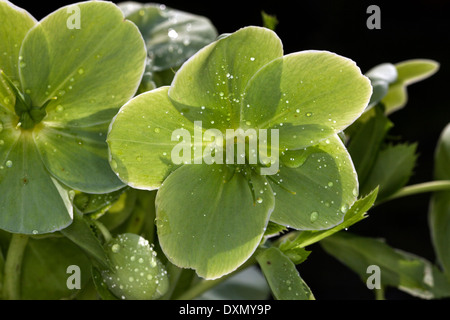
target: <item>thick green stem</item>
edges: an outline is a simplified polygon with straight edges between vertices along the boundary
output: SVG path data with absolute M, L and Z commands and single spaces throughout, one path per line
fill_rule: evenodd
M 418 184 L 405 187 L 401 189 L 389 197 L 378 202 L 376 202 L 376 205 L 389 201 L 400 198 L 417 194 L 431 192 L 443 191 L 447 190 L 450 191 L 450 180 L 441 180 L 439 181 L 435 181 Z
M 11 300 L 16 300 L 20 299 L 21 272 L 22 268 L 22 263 L 24 254 L 28 241 L 28 236 L 19 234 L 12 234 L 11 240 L 8 251 L 5 264 L 4 273 L 4 277 L 3 298 Z
M 209 290 L 241 271 L 257 263 L 256 259 L 257 251 L 251 258 L 235 271 L 229 274 L 217 279 L 213 280 L 201 280 L 196 284 L 177 298 L 177 300 L 191 300 L 198 297 L 205 292 Z

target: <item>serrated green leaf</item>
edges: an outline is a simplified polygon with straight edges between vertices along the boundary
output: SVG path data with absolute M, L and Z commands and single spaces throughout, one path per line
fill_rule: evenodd
M 407 86 L 427 78 L 431 76 L 439 70 L 439 64 L 435 60 L 415 59 L 397 63 L 395 66 L 397 70 L 398 76 L 396 81 L 390 84 L 388 93 L 381 101 L 386 108 L 386 113 L 390 114 L 402 108 L 406 105 L 408 99 L 407 90 Z
M 269 248 L 258 254 L 256 258 L 271 289 L 274 298 L 278 300 L 313 300 L 314 296 L 309 288 L 300 276 L 293 262 L 277 248 Z
M 342 232 L 323 240 L 321 243 L 326 252 L 332 255 L 349 267 L 360 276 L 364 282 L 368 278 L 367 268 L 372 265 L 377 265 L 380 269 L 380 278 L 382 286 L 393 286 L 414 296 L 426 299 L 450 297 L 450 284 L 442 273 L 433 265 L 428 261 L 424 259 L 391 247 L 385 243 L 379 240 L 357 236 L 347 233 Z
M 373 205 L 377 197 L 378 189 L 375 189 L 368 195 L 356 201 L 346 214 L 342 223 L 328 230 L 318 231 L 303 231 L 298 233 L 297 237 L 292 240 L 287 239 L 285 242 L 281 242 L 280 246 L 282 245 L 284 250 L 298 248 L 302 248 L 322 240 L 342 230 L 347 229 L 356 223 L 366 218 L 366 214 Z
M 271 221 L 269 221 L 269 222 L 266 229 L 264 236 L 269 236 L 267 237 L 278 235 L 278 234 L 288 230 L 286 226 L 280 225 L 275 223 Z
M 358 178 L 360 185 L 364 185 L 370 173 L 377 158 L 382 143 L 388 131 L 393 125 L 391 121 L 385 116 L 384 112 L 381 108 L 376 107 L 370 117 L 360 124 L 356 131 L 352 132 L 348 146 L 348 150 L 350 154 L 358 174 Z
M 448 279 L 450 279 L 450 254 L 449 250 L 450 236 L 450 192 L 446 191 L 433 193 L 431 200 L 429 214 L 429 220 L 433 245 L 437 256 L 438 261 Z M 443 130 L 436 149 L 435 158 L 435 164 L 434 173 L 435 179 L 439 180 L 443 179 L 450 180 L 450 125 L 446 125 L 448 126 Z
M 407 184 L 413 172 L 417 157 L 416 152 L 417 144 L 400 144 L 398 145 L 389 145 L 384 149 L 380 151 L 376 160 L 365 182 L 361 187 L 361 193 L 367 193 L 379 186 L 379 191 L 378 200 L 381 200 L 391 195 Z

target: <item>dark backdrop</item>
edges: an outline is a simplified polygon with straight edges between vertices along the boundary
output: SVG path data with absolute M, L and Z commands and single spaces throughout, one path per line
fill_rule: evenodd
M 392 115 L 395 126 L 391 133 L 402 138 L 403 141 L 418 142 L 419 159 L 411 184 L 432 180 L 434 148 L 441 131 L 450 120 L 450 108 L 448 98 L 450 71 L 450 19 L 450 1 L 438 0 L 392 1 L 331 1 L 319 0 L 289 1 L 279 0 L 250 2 L 233 0 L 229 1 L 168 0 L 160 2 L 170 7 L 206 16 L 212 21 L 220 33 L 228 33 L 248 25 L 262 25 L 260 10 L 277 16 L 280 23 L 276 30 L 283 42 L 286 53 L 309 49 L 329 50 L 350 58 L 357 62 L 363 72 L 378 64 L 385 62 L 394 63 L 413 58 L 424 58 L 433 59 L 441 63 L 440 71 L 433 77 L 409 87 L 409 102 L 406 108 Z M 429 194 L 394 201 L 371 210 L 369 218 L 349 230 L 360 235 L 384 238 L 391 245 L 434 261 L 435 257 L 430 239 L 427 219 Z M 371 299 L 373 295 L 356 275 L 333 258 L 325 254 L 318 245 L 314 245 L 309 259 L 299 267 L 302 276 L 311 288 L 318 299 Z M 77 1 L 36 2 L 34 6 L 28 1 L 13 1 L 16 5 L 28 9 L 38 20 L 61 6 Z M 366 10 L 370 4 L 377 4 L 381 10 L 381 30 L 368 30 L 366 26 L 367 15 Z M 392 289 L 387 291 L 387 299 L 413 299 L 408 295 Z

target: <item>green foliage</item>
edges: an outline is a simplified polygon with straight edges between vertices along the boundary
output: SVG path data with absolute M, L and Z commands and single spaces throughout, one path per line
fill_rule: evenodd
M 369 265 L 381 268 L 381 287 L 395 287 L 421 299 L 450 298 L 450 193 L 450 126 L 443 131 L 435 153 L 435 181 L 407 187 L 417 162 L 416 142 L 393 141 L 388 133 L 394 125 L 389 115 L 407 105 L 407 87 L 436 73 L 440 65 L 430 59 L 378 64 L 363 75 L 354 61 L 331 52 L 311 50 L 286 54 L 276 33 L 277 17 L 261 11 L 263 27 L 251 26 L 219 36 L 210 19 L 157 4 L 131 2 L 115 3 L 90 1 L 62 7 L 38 22 L 27 11 L 0 0 L 0 299 L 100 299 L 104 300 L 241 299 L 312 300 L 315 296 L 300 275 L 298 265 L 312 262 L 316 242 L 367 282 Z M 429 218 L 437 264 L 390 246 L 384 241 L 353 235 L 347 230 L 359 222 L 371 223 L 367 212 L 375 205 L 398 197 L 432 191 Z M 81 273 L 72 275 L 82 290 L 70 289 L 68 267 L 78 267 Z M 69 28 L 70 11 L 81 16 L 80 28 Z
M 433 244 L 435 249 L 439 264 L 442 268 L 450 282 L 450 254 L 448 247 L 450 240 L 449 227 L 450 229 L 450 191 L 441 191 L 433 194 L 430 205 L 429 219 Z M 435 179 L 440 180 L 450 180 L 450 125 L 448 125 L 443 131 L 437 146 L 435 157 Z

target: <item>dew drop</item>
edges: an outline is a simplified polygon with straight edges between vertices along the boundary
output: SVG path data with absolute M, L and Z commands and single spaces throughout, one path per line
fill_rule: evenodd
M 352 193 L 356 198 L 358 195 L 358 191 L 355 187 L 352 192 Z
M 255 61 L 255 58 L 253 57 L 250 58 L 251 61 Z
M 115 244 L 111 247 L 111 251 L 115 253 L 118 253 L 120 250 L 120 246 L 119 244 Z
M 7 166 L 5 167 L 11 168 L 13 166 L 13 162 L 11 160 L 7 160 L 9 161 L 6 161 L 5 165 Z
M 296 113 L 300 113 L 300 109 L 296 109 Z
M 62 105 L 58 105 L 56 108 L 56 111 L 59 113 L 63 111 L 64 111 L 64 107 Z
M 345 203 L 344 205 L 342 205 L 341 209 L 340 209 L 342 213 L 346 214 L 345 213 L 348 211 L 348 207 Z
M 155 133 L 159 133 L 160 131 L 160 129 L 159 128 L 155 128 L 154 131 Z
M 310 216 L 310 220 L 312 223 L 316 221 L 318 218 L 318 214 L 319 216 L 318 212 L 312 212 Z
M 333 182 L 329 182 L 328 185 L 328 187 L 332 187 L 334 185 Z
M 311 114 L 313 113 L 310 112 L 306 113 L 307 118 L 308 117 L 311 117 L 313 115 Z
M 81 76 L 81 74 L 85 74 L 83 73 L 85 72 L 83 68 L 79 68 L 81 69 L 78 69 L 78 72 Z
M 114 159 L 112 160 L 111 161 L 111 166 L 113 169 L 117 169 L 118 166 L 116 161 Z
M 168 30 L 168 34 L 169 38 L 174 39 L 175 39 L 179 36 L 178 35 L 177 31 L 171 28 Z
M 35 235 L 39 233 L 38 232 L 37 230 L 33 230 L 32 233 L 33 234 Z
M 259 196 L 256 200 L 257 203 L 261 204 L 263 201 L 264 200 L 260 197 Z

